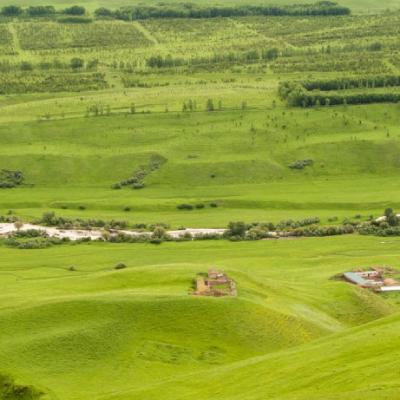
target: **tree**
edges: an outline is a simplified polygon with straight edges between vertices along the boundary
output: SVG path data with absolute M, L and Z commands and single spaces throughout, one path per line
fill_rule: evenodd
M 72 58 L 70 62 L 70 65 L 72 69 L 79 69 L 83 67 L 84 65 L 84 60 L 80 58 Z
M 5 16 L 17 16 L 21 15 L 23 11 L 21 7 L 13 5 L 9 5 L 11 6 L 6 6 L 1 9 L 1 14 Z
M 387 217 L 385 218 L 389 218 L 391 215 L 395 214 L 394 213 L 392 208 L 386 208 L 384 212 L 384 215 Z
M 95 16 L 98 17 L 109 17 L 113 16 L 113 11 L 104 7 L 100 7 L 94 11 Z
M 242 237 L 245 235 L 247 228 L 246 224 L 244 222 L 240 221 L 236 222 L 230 222 L 228 225 L 228 235 L 231 236 L 237 236 Z
M 32 6 L 27 9 L 27 14 L 30 16 L 35 17 L 42 16 L 46 16 L 51 15 L 56 13 L 55 8 L 52 6 Z
M 86 9 L 84 7 L 75 5 L 68 8 L 64 9 L 63 13 L 65 14 L 72 15 L 83 15 L 86 13 Z
M 208 99 L 206 105 L 206 110 L 209 112 L 211 112 L 215 110 L 213 101 L 212 99 Z
M 20 69 L 23 71 L 28 71 L 33 70 L 33 66 L 30 62 L 24 61 L 23 60 L 20 64 Z

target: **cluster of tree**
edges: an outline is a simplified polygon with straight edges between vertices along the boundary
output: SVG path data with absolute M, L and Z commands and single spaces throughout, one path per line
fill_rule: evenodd
M 94 117 L 106 115 L 110 115 L 111 113 L 111 108 L 109 104 L 96 103 L 92 103 L 94 104 L 88 105 L 86 111 L 86 115 L 87 117 L 94 116 Z
M 138 168 L 133 174 L 130 178 L 121 181 L 111 186 L 114 189 L 121 189 L 128 186 L 134 189 L 141 189 L 145 187 L 144 181 L 147 176 L 153 172 L 161 168 L 162 165 L 167 162 L 167 159 L 162 156 L 158 154 L 153 154 L 150 159 L 147 165 L 143 165 Z
M 381 218 L 374 220 L 373 219 L 360 225 L 358 229 L 359 233 L 365 235 L 388 236 L 400 236 L 400 219 L 397 213 L 396 214 L 392 208 L 386 208 L 384 212 L 384 218 Z
M 320 219 L 316 217 L 314 218 L 310 218 L 300 221 L 283 221 L 275 225 L 272 223 L 257 223 L 247 224 L 241 221 L 237 222 L 230 222 L 224 236 L 230 240 L 234 241 L 245 240 L 258 240 L 268 238 L 290 237 L 292 236 L 299 237 L 297 236 L 311 237 L 318 236 L 318 237 L 339 235 L 355 233 L 355 229 L 353 225 L 349 224 L 333 226 L 324 226 L 318 225 Z
M 313 4 L 270 6 L 265 6 L 261 5 L 257 6 L 248 5 L 228 6 L 201 6 L 191 3 L 185 3 L 173 5 L 163 4 L 151 6 L 123 7 L 117 10 L 113 10 L 102 7 L 94 11 L 97 18 L 113 18 L 125 20 L 133 20 L 155 18 L 213 18 L 224 17 L 247 16 L 321 16 L 350 15 L 350 9 L 339 5 L 335 2 L 327 1 L 321 1 Z
M 271 61 L 279 57 L 279 50 L 276 48 L 267 48 L 258 50 L 254 49 L 243 52 L 216 53 L 210 56 L 186 58 L 180 57 L 174 57 L 170 55 L 163 56 L 159 55 L 150 56 L 146 61 L 146 65 L 151 68 L 169 68 L 183 66 L 183 65 L 188 66 L 214 64 L 226 63 L 229 64 L 244 62 Z
M 325 80 L 313 80 L 303 81 L 299 83 L 307 90 L 317 90 L 324 91 L 341 90 L 363 88 L 393 87 L 400 87 L 400 75 L 377 75 L 373 76 L 350 77 Z
M 86 62 L 86 61 L 80 58 L 74 57 L 68 62 L 63 62 L 58 59 L 54 59 L 51 61 L 42 61 L 36 64 L 29 61 L 21 61 L 17 63 L 13 63 L 8 60 L 4 60 L 0 61 L 0 72 L 6 73 L 9 72 L 13 72 L 17 70 L 24 71 L 32 71 L 36 69 L 44 71 L 48 70 L 57 69 L 66 70 L 64 69 L 80 70 L 84 68 L 89 71 L 96 70 L 98 65 L 98 59 L 93 59 Z
M 22 171 L 14 171 L 8 170 L 2 169 L 4 170 L 0 170 L 0 189 L 3 189 L 14 188 L 22 184 L 24 180 L 24 175 Z
M 68 7 L 62 10 L 58 11 L 51 5 L 41 6 L 43 5 L 35 6 L 30 6 L 26 8 L 21 7 L 16 5 L 9 5 L 1 8 L 0 15 L 7 17 L 18 17 L 22 16 L 33 17 L 47 17 L 58 14 L 62 14 L 76 16 L 81 16 L 86 14 L 86 10 L 84 7 L 75 5 L 75 6 Z
M 22 93 L 43 92 L 77 92 L 87 90 L 100 90 L 108 87 L 104 74 L 96 72 L 92 73 L 58 72 L 31 72 L 28 74 L 23 70 L 18 73 L 0 74 L 0 94 Z
M 338 105 L 357 104 L 386 103 L 396 103 L 400 101 L 400 92 L 387 90 L 385 93 L 372 92 L 367 90 L 363 93 L 356 93 L 346 92 L 340 93 L 340 91 L 332 93 L 317 93 L 307 90 L 300 82 L 285 82 L 280 84 L 279 91 L 280 96 L 287 101 L 289 105 L 299 107 L 306 107 Z

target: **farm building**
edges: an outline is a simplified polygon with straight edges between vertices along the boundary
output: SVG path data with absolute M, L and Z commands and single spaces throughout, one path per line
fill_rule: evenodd
M 384 269 L 380 268 L 374 268 L 374 269 L 366 271 L 347 272 L 342 275 L 348 282 L 364 288 L 372 289 L 379 292 L 387 292 L 400 291 L 400 282 L 394 279 L 385 277 L 384 273 Z
M 221 296 L 236 296 L 237 293 L 236 288 L 236 283 L 224 273 L 211 268 L 208 272 L 207 277 L 201 275 L 197 276 L 196 281 L 196 287 L 193 293 L 195 295 L 220 297 Z

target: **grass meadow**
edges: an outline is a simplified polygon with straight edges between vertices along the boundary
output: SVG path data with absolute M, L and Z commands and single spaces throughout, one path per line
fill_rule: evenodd
M 344 237 L 237 243 L 217 242 L 172 243 L 160 246 L 91 244 L 39 250 L 35 253 L 1 247 L 1 346 L 2 368 L 13 372 L 23 383 L 46 389 L 47 397 L 58 399 L 77 399 L 188 398 L 195 395 L 202 400 L 213 396 L 219 399 L 230 399 L 240 395 L 246 398 L 296 399 L 353 398 L 383 399 L 396 391 L 395 364 L 389 353 L 396 354 L 399 297 L 395 295 L 384 298 L 331 278 L 344 270 L 366 265 L 385 264 L 398 267 L 398 239 L 382 242 L 380 238 Z M 238 298 L 200 298 L 188 295 L 193 277 L 211 266 L 223 269 L 237 281 L 239 290 Z M 128 267 L 120 271 L 112 269 L 117 262 L 125 262 Z M 373 389 L 366 392 L 365 378 L 374 383 Z M 68 271 L 71 264 L 75 265 L 77 271 Z
M 70 23 L 57 18 L 0 18 L 0 218 L 33 222 L 49 211 L 68 218 L 127 221 L 131 224 L 166 224 L 172 228 L 225 228 L 230 221 L 260 222 L 319 217 L 322 224 L 363 221 L 380 216 L 385 208 L 400 209 L 400 111 L 398 78 L 400 74 L 399 11 L 383 11 L 398 6 L 398 1 L 342 0 L 353 12 L 345 16 L 257 16 L 186 19 L 158 18 L 130 21 L 96 19 Z M 399 268 L 399 238 L 355 235 L 254 241 L 217 240 L 151 243 L 68 243 L 43 249 L 16 249 L 0 238 L 0 400 L 209 400 L 374 400 L 397 399 L 399 391 L 399 294 L 380 295 L 337 279 L 345 271 L 376 266 Z M 189 296 L 195 276 L 213 267 L 225 272 L 237 282 L 238 296 L 221 298 Z M 296 82 L 334 82 L 333 89 L 320 84 L 310 96 L 326 96 L 322 101 L 293 105 L 281 93 L 283 83 L 295 88 L 287 96 L 300 96 Z M 91 12 L 99 6 L 115 7 L 140 4 L 123 0 L 111 4 L 100 1 L 80 2 Z M 7 185 L 7 170 L 23 178 L 23 184 Z M 129 180 L 141 173 L 145 177 L 136 186 Z M 220 2 L 224 4 L 261 4 L 257 1 Z M 33 5 L 43 2 L 16 0 L 14 4 Z M 73 3 L 61 0 L 53 4 L 59 9 Z M 128 268 L 114 269 L 121 262 Z

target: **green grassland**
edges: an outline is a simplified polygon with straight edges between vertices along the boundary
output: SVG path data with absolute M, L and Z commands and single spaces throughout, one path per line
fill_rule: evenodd
M 54 248 L 32 252 L 0 248 L 1 294 L 0 325 L 2 370 L 10 372 L 25 384 L 32 384 L 53 399 L 131 399 L 188 398 L 195 395 L 201 400 L 214 396 L 219 399 L 244 398 L 302 399 L 353 398 L 383 399 L 398 388 L 396 368 L 399 297 L 394 294 L 386 298 L 330 278 L 344 270 L 366 265 L 383 264 L 398 267 L 398 239 L 383 242 L 380 238 L 351 237 L 242 243 L 216 242 L 175 243 L 160 246 L 92 244 Z M 212 265 L 224 270 L 238 282 L 238 298 L 200 298 L 188 295 L 192 279 L 199 272 L 207 270 Z M 129 267 L 118 271 L 112 268 L 120 260 Z M 70 264 L 76 265 L 76 272 L 67 270 Z
M 31 222 L 48 211 L 71 218 L 117 219 L 139 224 L 168 223 L 171 227 L 222 228 L 235 219 L 249 222 L 320 217 L 322 223 L 379 216 L 386 207 L 400 208 L 400 103 L 303 107 L 290 107 L 277 91 L 282 82 L 400 75 L 399 12 L 377 12 L 398 5 L 396 1 L 343 0 L 339 3 L 353 8 L 353 15 L 336 17 L 243 17 L 203 19 L 152 19 L 130 22 L 107 20 L 69 24 L 46 19 L 0 19 L 0 170 L 23 171 L 23 184 L 0 190 L 0 216 L 9 215 Z M 0 400 L 159 400 L 179 399 L 370 400 L 397 399 L 399 391 L 399 295 L 379 295 L 335 279 L 337 273 L 381 264 L 399 268 L 399 238 L 348 235 L 340 237 L 234 242 L 223 240 L 154 244 L 116 244 L 95 242 L 31 250 L 10 249 L 0 238 Z M 213 266 L 228 273 L 238 284 L 238 297 L 212 298 L 189 296 L 193 278 Z M 329 92 L 333 95 L 399 93 L 399 87 L 361 85 Z M 111 188 L 142 169 L 146 170 L 143 189 Z M 114 9 L 128 2 L 82 2 L 90 11 L 101 5 Z M 303 169 L 289 168 L 301 160 L 313 160 Z M 177 209 L 180 204 L 205 205 L 191 210 Z M 124 270 L 113 269 L 119 261 L 128 265 Z M 61 0 L 54 5 L 61 8 L 70 2 Z
M 323 107 L 306 110 L 290 108 L 278 97 L 277 88 L 281 80 L 331 78 L 354 75 L 397 74 L 400 70 L 397 26 L 400 18 L 398 13 L 362 16 L 334 17 L 253 17 L 194 20 L 148 20 L 139 22 L 97 21 L 91 24 L 62 24 L 52 21 L 9 22 L 0 25 L 5 32 L 0 86 L 4 94 L 0 98 L 0 139 L 1 143 L 0 168 L 23 170 L 26 186 L 1 192 L 0 211 L 3 215 L 10 210 L 25 219 L 32 219 L 51 209 L 62 215 L 77 217 L 123 218 L 136 223 L 164 222 L 174 226 L 225 226 L 231 219 L 268 220 L 316 215 L 322 218 L 378 215 L 385 206 L 398 207 L 400 200 L 396 189 L 398 182 L 399 104 Z M 146 165 L 153 154 L 167 159 L 160 169 L 147 176 L 143 190 L 111 190 L 112 185 L 131 176 L 142 165 Z M 217 202 L 218 208 L 178 212 L 177 205 Z M 97 59 L 95 66 L 71 71 L 69 61 L 78 55 L 86 63 Z M 276 48 L 281 52 L 277 59 L 255 59 L 253 52 Z M 300 159 L 314 159 L 314 165 L 299 172 L 287 166 Z M 177 65 L 156 67 L 149 64 L 152 57 L 172 58 Z M 215 111 L 206 110 L 207 99 L 212 99 Z M 183 107 L 190 102 L 197 106 L 183 112 Z M 377 93 L 385 92 L 386 88 L 378 88 Z

